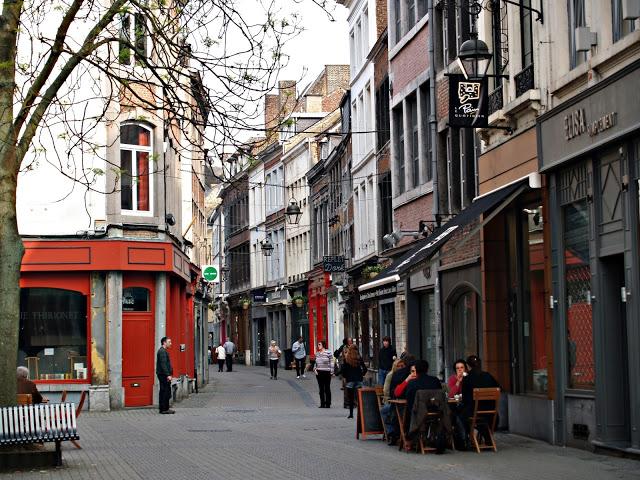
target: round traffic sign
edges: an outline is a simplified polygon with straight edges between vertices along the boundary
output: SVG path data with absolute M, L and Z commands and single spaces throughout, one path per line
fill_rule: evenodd
M 213 281 L 217 278 L 218 274 L 217 268 L 213 266 L 208 266 L 204 268 L 203 273 L 203 278 L 207 281 Z

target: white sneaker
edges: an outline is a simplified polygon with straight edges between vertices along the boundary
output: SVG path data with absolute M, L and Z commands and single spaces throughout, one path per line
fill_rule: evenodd
M 303 374 L 303 376 L 302 374 L 303 378 L 306 378 L 306 375 Z
M 301 377 L 299 376 L 295 377 L 298 379 Z

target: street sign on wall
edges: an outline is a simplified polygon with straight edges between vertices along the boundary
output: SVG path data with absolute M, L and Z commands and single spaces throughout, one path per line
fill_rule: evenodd
M 344 272 L 346 269 L 344 256 L 323 256 L 323 270 L 330 273 L 333 272 Z
M 204 279 L 208 282 L 219 283 L 219 274 L 218 269 L 216 265 L 204 265 L 202 271 L 202 275 Z
M 448 74 L 449 84 L 449 126 L 480 128 L 488 126 L 488 85 L 487 78 L 477 79 L 466 79 L 464 75 Z

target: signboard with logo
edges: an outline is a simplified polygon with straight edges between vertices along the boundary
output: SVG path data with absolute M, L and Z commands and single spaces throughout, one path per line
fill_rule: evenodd
M 205 281 L 209 282 L 218 283 L 219 281 L 219 274 L 217 265 L 205 265 L 202 269 L 202 275 Z
M 488 126 L 488 87 L 487 78 L 477 79 L 466 79 L 464 75 L 452 75 L 448 75 L 449 83 L 449 126 L 479 128 Z
M 332 273 L 333 272 L 344 272 L 346 269 L 344 256 L 334 255 L 336 256 L 323 256 L 323 268 L 324 272 Z
M 261 303 L 266 301 L 266 293 L 264 288 L 259 288 L 261 289 L 256 289 L 251 292 L 252 297 L 252 301 L 255 303 Z

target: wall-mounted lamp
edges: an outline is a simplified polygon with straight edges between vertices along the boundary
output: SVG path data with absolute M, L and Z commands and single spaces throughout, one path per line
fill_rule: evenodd
M 288 223 L 298 225 L 302 214 L 301 210 L 295 198 L 291 198 L 290 202 L 286 209 L 285 214 L 287 218 Z
M 274 247 L 269 237 L 266 238 L 266 239 L 260 242 L 263 255 L 267 257 L 272 255 L 274 248 Z

